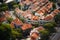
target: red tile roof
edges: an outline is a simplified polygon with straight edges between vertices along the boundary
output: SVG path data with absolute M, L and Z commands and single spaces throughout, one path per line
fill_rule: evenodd
M 39 10 L 36 12 L 41 13 L 49 12 L 49 10 L 52 6 L 53 4 L 54 3 L 50 2 L 44 6 Z
M 36 29 L 39 31 L 42 30 L 46 30 L 42 27 L 44 26 L 40 26 Z
M 53 11 L 54 13 L 58 14 L 60 11 L 57 9 Z
M 53 17 L 59 13 L 60 11 L 57 9 L 56 9 L 52 12 L 51 13 L 51 14 Z
M 8 12 L 10 11 L 6 11 L 4 15 L 6 16 L 4 17 L 11 17 L 10 13 Z
M 31 20 L 38 20 L 40 18 L 37 16 L 32 16 Z
M 44 20 L 51 20 L 53 17 L 50 15 L 49 15 L 45 17 Z
M 18 25 L 23 25 L 22 21 L 21 21 L 17 18 L 11 22 L 11 27 L 15 28 L 14 27 L 14 23 Z
M 0 22 L 5 21 L 7 19 L 4 17 L 0 17 Z
M 22 30 L 25 30 L 33 27 L 32 26 L 31 24 L 25 24 L 27 23 L 23 24 L 22 28 L 21 26 Z
M 39 33 L 33 32 L 31 36 L 31 39 L 35 40 L 37 40 L 35 39 L 39 37 Z

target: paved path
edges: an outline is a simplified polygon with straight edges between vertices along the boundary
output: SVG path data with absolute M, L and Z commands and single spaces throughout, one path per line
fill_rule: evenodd
M 60 40 L 60 27 L 56 27 L 57 33 L 52 35 L 54 35 L 55 36 L 51 36 L 51 40 Z

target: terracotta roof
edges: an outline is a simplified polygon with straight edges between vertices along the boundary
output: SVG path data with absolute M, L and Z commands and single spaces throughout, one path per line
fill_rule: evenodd
M 11 22 L 11 27 L 15 28 L 14 27 L 14 24 L 21 25 L 23 25 L 22 21 L 21 21 L 17 18 L 15 19 Z
M 38 11 L 37 12 L 37 13 L 41 14 L 45 14 L 44 13 L 42 10 L 40 10 Z
M 57 9 L 53 11 L 54 13 L 58 14 L 60 11 Z
M 45 1 L 43 0 L 38 0 L 42 3 Z
M 40 26 L 36 29 L 39 31 L 42 30 L 46 30 L 42 27 L 44 26 Z
M 60 12 L 57 8 L 56 10 L 55 10 L 50 14 L 49 14 L 43 19 L 46 20 L 50 20 L 57 14 L 59 13 L 57 12 Z
M 53 17 L 59 13 L 60 11 L 57 9 L 56 9 L 52 12 L 51 13 L 51 14 Z
M 36 7 L 31 10 L 35 11 L 39 9 L 39 6 Z
M 6 11 L 4 15 L 6 16 L 4 17 L 11 17 L 10 13 L 8 12 L 10 11 Z
M 32 2 L 36 2 L 36 0 L 32 0 Z
M 22 28 L 21 26 L 22 30 L 25 30 L 33 27 L 32 26 L 31 24 L 25 24 L 27 23 L 23 24 Z
M 30 0 L 26 0 L 24 3 L 28 5 L 32 4 L 31 3 L 31 1 Z
M 49 15 L 45 17 L 44 20 L 51 20 L 53 17 L 50 15 Z
M 29 14 L 33 13 L 29 10 L 24 11 L 25 14 Z
M 50 4 L 50 2 L 44 6 L 39 10 L 36 12 L 41 13 L 49 12 L 49 10 L 52 6 L 53 3 L 51 2 Z
M 57 13 L 51 13 L 50 15 L 54 17 L 56 14 Z
M 38 20 L 40 18 L 37 16 L 32 16 L 31 20 Z
M 45 7 L 49 9 L 53 6 L 53 3 L 51 2 Z
M 31 39 L 37 40 L 35 39 L 38 38 L 39 38 L 39 33 L 34 32 L 33 34 L 32 32 Z
M 7 19 L 5 17 L 1 17 L 0 20 L 0 22 L 5 21 Z
M 46 11 L 45 7 L 44 9 L 43 7 L 42 12 L 45 13 Z

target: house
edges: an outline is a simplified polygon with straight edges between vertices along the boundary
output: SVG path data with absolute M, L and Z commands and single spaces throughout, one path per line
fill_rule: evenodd
M 39 10 L 36 12 L 40 14 L 41 15 L 45 15 L 43 14 L 50 11 L 50 8 L 52 8 L 52 4 L 54 3 L 49 2 Z
M 53 11 L 54 13 L 58 14 L 60 11 L 60 10 L 57 9 Z
M 30 5 L 32 2 L 30 0 L 26 0 L 24 3 L 27 5 Z
M 50 8 L 52 8 L 53 4 L 51 1 L 46 7 L 49 11 Z
M 30 9 L 34 11 L 38 10 L 39 8 L 40 10 L 40 6 L 41 7 L 46 3 L 44 2 L 45 3 L 39 2 L 42 0 L 38 1 L 40 0 L 37 0 L 35 3 L 30 6 Z
M 21 14 L 19 13 L 23 13 L 25 12 L 19 9 L 20 8 L 15 8 L 16 13 Z
M 23 25 L 22 21 L 21 21 L 17 18 L 15 19 L 11 22 L 11 27 L 14 28 L 16 27 L 17 28 L 21 26 L 22 25 Z
M 37 12 L 38 14 L 43 15 L 44 13 L 42 10 L 38 10 Z
M 49 13 L 44 19 L 45 20 L 49 20 L 53 19 L 55 15 L 57 15 L 60 11 L 57 9 L 56 8 L 53 12 L 52 11 L 50 15 Z
M 31 29 L 32 27 L 32 25 L 30 24 L 24 23 L 21 28 L 23 30 Z
M 31 20 L 38 20 L 40 18 L 37 16 L 32 16 Z
M 54 18 L 50 15 L 48 15 L 43 19 L 47 21 L 52 19 Z
M 9 12 L 10 11 L 5 11 L 5 14 L 4 14 L 6 18 L 10 18 L 11 16 Z
M 53 12 L 52 11 L 50 15 L 54 16 L 53 17 L 59 13 L 60 11 L 57 9 L 56 8 Z
M 1 15 L 0 20 L 0 22 L 6 21 L 8 17 L 9 19 L 11 16 L 9 12 L 10 11 L 6 11 L 1 14 L 3 15 L 0 14 Z
M 40 33 L 38 32 L 41 30 L 46 30 L 42 27 L 44 26 L 40 26 L 36 28 L 35 27 L 32 31 L 31 29 L 30 35 L 34 32 Z
M 41 26 L 36 28 L 35 27 L 32 31 L 31 29 L 30 36 L 34 38 L 36 39 L 34 40 L 38 39 L 42 39 L 40 37 L 40 35 L 39 31 L 42 30 L 46 30 Z
M 21 14 L 24 18 L 31 19 L 32 15 L 33 15 L 31 11 L 29 10 L 25 10 L 27 11 L 23 11 L 25 12 Z
M 3 15 L 1 18 L 0 16 L 0 22 L 6 21 L 6 19 Z

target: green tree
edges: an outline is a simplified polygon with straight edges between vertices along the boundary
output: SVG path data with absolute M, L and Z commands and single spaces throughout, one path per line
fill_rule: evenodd
M 4 11 L 8 10 L 8 7 L 6 3 L 2 3 L 0 6 L 0 11 Z
M 56 31 L 54 28 L 55 26 L 51 23 L 46 23 L 45 25 L 44 23 L 44 28 L 45 28 L 51 32 L 52 33 Z
M 39 31 L 41 35 L 41 40 L 48 40 L 49 36 L 50 35 L 48 30 L 41 30 Z
M 25 19 L 21 17 L 19 18 L 24 24 Z
M 15 9 L 16 7 L 20 7 L 19 6 L 16 2 L 12 1 L 14 2 L 11 2 L 12 7 Z
M 7 18 L 7 20 L 10 24 L 12 22 L 13 18 Z
M 50 21 L 52 22 L 48 22 L 54 25 L 55 28 L 57 26 L 57 23 L 54 21 Z
M 54 17 L 55 21 L 55 22 L 60 24 L 60 13 L 58 14 Z
M 0 40 L 10 40 L 10 38 L 13 40 L 17 39 L 16 38 L 20 40 L 20 39 L 24 37 L 22 37 L 22 32 L 20 28 L 16 29 L 11 28 L 10 25 L 11 24 L 6 24 L 2 23 L 1 25 L 0 23 Z
M 19 33 L 17 31 L 13 30 L 12 29 L 12 33 L 11 36 L 12 40 L 15 40 L 17 37 L 18 35 L 19 37 Z
M 12 40 L 15 40 L 17 37 L 17 39 L 21 39 L 22 37 L 22 33 L 20 28 L 16 29 L 12 29 L 12 35 L 11 33 Z
M 54 2 L 53 4 L 53 10 L 57 9 L 56 8 L 56 6 Z
M 0 27 L 0 40 L 9 40 L 10 38 L 11 31 L 10 24 L 1 24 Z
M 36 23 L 34 24 L 36 28 L 37 27 L 39 26 L 39 23 Z

